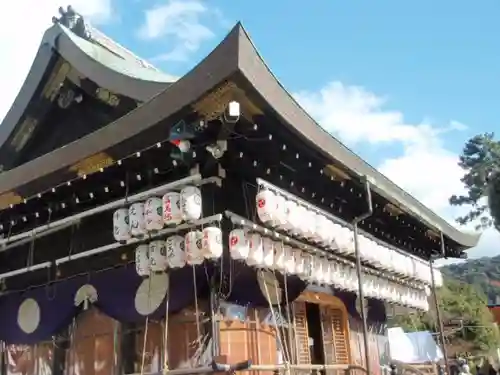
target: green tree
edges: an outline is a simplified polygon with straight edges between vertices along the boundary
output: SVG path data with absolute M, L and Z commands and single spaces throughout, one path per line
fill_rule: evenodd
M 459 206 L 466 205 L 471 207 L 469 213 L 457 219 L 460 224 L 465 224 L 471 222 L 478 222 L 477 229 L 481 228 L 485 228 L 493 225 L 497 230 L 500 230 L 500 142 L 494 139 L 494 133 L 485 133 L 474 137 L 467 141 L 459 160 L 459 166 L 466 172 L 461 180 L 464 184 L 467 191 L 467 195 L 454 195 L 450 197 L 450 204 Z M 485 204 L 483 198 L 488 198 Z
M 498 330 L 493 323 L 493 318 L 487 306 L 486 297 L 472 285 L 460 282 L 452 279 L 446 278 L 443 287 L 437 290 L 437 296 L 440 303 L 443 322 L 457 321 L 461 320 L 463 324 L 463 329 L 457 329 L 447 332 L 446 336 L 451 345 L 458 341 L 470 343 L 473 350 L 479 352 L 483 352 L 496 347 L 499 342 Z M 403 327 L 407 331 L 415 331 L 426 330 L 437 332 L 437 324 L 434 313 L 420 313 L 401 316 L 395 318 L 391 325 L 398 325 Z

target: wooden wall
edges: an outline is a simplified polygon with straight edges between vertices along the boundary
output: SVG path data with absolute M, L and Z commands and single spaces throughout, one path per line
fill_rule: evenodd
M 368 337 L 370 357 L 372 359 L 371 366 L 371 372 L 375 375 L 383 375 L 381 365 L 385 363 L 388 348 L 387 343 L 387 337 L 385 334 L 385 327 L 379 324 L 368 324 L 369 333 Z M 358 365 L 365 367 L 365 350 L 363 336 L 362 322 L 358 319 L 351 318 L 349 322 L 350 328 L 350 338 L 352 359 L 352 363 Z
M 292 363 L 307 364 L 315 361 L 311 356 L 308 320 L 306 312 L 308 303 L 318 305 L 323 355 L 327 364 L 344 364 L 355 363 L 363 365 L 363 355 L 357 348 L 362 347 L 362 338 L 357 327 L 349 326 L 348 316 L 344 304 L 336 297 L 305 291 L 292 306 L 289 312 L 275 310 L 273 315 L 270 309 L 262 308 L 258 309 L 226 304 L 221 307 L 219 328 L 220 353 L 230 364 L 250 359 L 255 364 L 277 364 L 287 360 Z M 62 374 L 52 373 L 54 343 L 44 343 L 29 347 L 9 347 L 6 355 L 8 375 L 107 375 L 140 372 L 143 366 L 145 372 L 155 372 L 163 367 L 164 359 L 165 323 L 154 321 L 139 325 L 124 325 L 117 322 L 93 308 L 81 314 L 73 323 L 64 353 L 64 370 Z M 207 363 L 206 353 L 199 348 L 202 341 L 210 350 L 211 324 L 206 306 L 202 303 L 200 309 L 202 317 L 197 325 L 194 310 L 190 308 L 169 317 L 167 335 L 169 369 L 192 367 Z M 287 316 L 293 316 L 292 324 L 288 324 Z M 256 375 L 270 375 L 269 371 Z
M 12 345 L 7 347 L 4 354 L 5 366 L 4 370 L 7 375 L 31 375 L 35 374 L 42 375 L 52 375 L 53 345 L 50 341 L 49 343 L 40 343 L 32 346 L 20 345 Z
M 235 363 L 245 361 L 251 359 L 253 364 L 276 364 L 280 356 L 278 350 L 278 329 L 267 320 L 269 309 L 264 309 L 246 308 L 234 305 L 223 308 L 222 320 L 220 323 L 220 347 L 221 355 L 227 359 L 228 363 Z M 258 375 L 270 374 L 273 372 L 257 372 Z

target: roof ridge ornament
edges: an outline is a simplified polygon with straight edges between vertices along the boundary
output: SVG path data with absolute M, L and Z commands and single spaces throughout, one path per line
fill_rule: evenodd
M 69 29 L 76 35 L 84 39 L 89 40 L 91 39 L 91 33 L 90 28 L 82 15 L 75 11 L 71 5 L 68 5 L 65 11 L 63 7 L 59 7 L 60 18 L 54 17 L 52 19 L 53 23 L 57 23 L 62 25 Z

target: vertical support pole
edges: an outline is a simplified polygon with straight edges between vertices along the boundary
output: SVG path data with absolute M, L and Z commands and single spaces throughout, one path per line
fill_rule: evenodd
M 73 323 L 64 331 L 60 334 L 55 336 L 53 339 L 53 351 L 52 362 L 51 366 L 53 375 L 63 375 L 65 371 L 67 363 L 66 362 L 66 355 L 68 350 L 71 350 L 71 343 L 72 333 L 74 325 L 74 320 Z
M 211 160 L 198 170 L 204 178 L 216 176 L 222 179 L 221 184 L 208 184 L 201 187 L 202 192 L 203 212 L 204 217 L 221 213 L 226 209 L 226 202 L 224 199 L 231 195 L 226 196 L 222 190 L 226 188 L 225 177 L 225 171 L 218 162 Z M 220 298 L 219 294 L 218 277 L 221 273 L 221 268 L 223 265 L 223 260 L 221 262 L 213 265 L 212 274 L 210 281 L 210 289 L 209 304 L 210 312 L 211 350 L 212 359 L 217 361 L 220 356 L 220 345 L 219 312 Z M 223 248 L 225 249 L 227 245 L 227 223 L 225 219 L 220 223 L 223 236 L 222 235 Z
M 366 302 L 364 297 L 363 280 L 363 276 L 359 243 L 358 223 L 359 223 L 373 214 L 373 209 L 370 184 L 367 178 L 365 182 L 367 207 L 367 211 L 353 220 L 353 225 L 354 243 L 356 263 L 356 271 L 358 279 L 358 297 L 360 300 L 361 313 L 363 333 L 363 339 L 365 351 L 365 362 L 367 374 L 371 374 L 368 331 L 366 309 Z
M 443 324 L 441 316 L 440 305 L 439 300 L 437 296 L 436 290 L 435 279 L 432 254 L 429 261 L 429 265 L 431 273 L 431 280 L 432 286 L 431 284 L 432 291 L 436 312 L 436 317 L 438 325 L 440 341 L 441 341 L 442 351 L 445 363 L 446 372 L 450 373 L 450 369 L 445 341 Z M 440 233 L 441 241 L 441 253 L 444 257 L 445 253 L 445 245 L 444 236 L 442 232 Z
M 132 323 L 121 323 L 120 329 L 121 333 L 120 338 L 120 359 L 118 368 L 119 370 L 118 374 L 129 374 L 135 372 L 134 363 L 136 359 L 135 349 L 136 341 L 135 333 L 137 328 L 136 324 Z M 166 346 L 163 350 L 167 350 Z
M 365 363 L 368 374 L 370 374 L 370 360 L 369 347 L 368 330 L 366 308 L 366 303 L 364 295 L 363 282 L 363 275 L 361 263 L 358 234 L 358 226 L 356 222 L 354 225 L 354 243 L 355 247 L 356 267 L 356 271 L 358 279 L 358 297 L 360 300 L 360 311 L 362 322 L 363 336 L 363 340 L 365 351 Z
M 6 354 L 7 348 L 5 342 L 1 341 L 0 340 L 1 350 L 0 369 L 0 375 L 7 375 L 7 352 Z
M 211 280 L 210 302 L 211 326 L 212 337 L 211 354 L 212 358 L 214 359 L 220 356 L 220 343 L 219 304 L 219 296 L 216 290 L 217 288 L 215 281 L 215 276 Z

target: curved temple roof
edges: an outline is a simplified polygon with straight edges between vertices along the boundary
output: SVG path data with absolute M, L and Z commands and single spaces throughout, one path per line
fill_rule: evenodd
M 143 105 L 127 115 L 97 131 L 65 147 L 61 148 L 0 175 L 0 192 L 8 192 L 42 177 L 70 166 L 87 157 L 105 150 L 156 125 L 159 121 L 172 115 L 191 103 L 236 73 L 243 75 L 253 88 L 284 121 L 290 129 L 301 135 L 310 145 L 332 160 L 342 164 L 355 175 L 368 178 L 376 192 L 430 227 L 456 242 L 463 247 L 474 247 L 478 242 L 480 235 L 461 232 L 392 182 L 319 126 L 299 105 L 278 81 L 261 58 L 246 32 L 238 23 L 223 41 L 194 69 Z M 86 54 L 87 62 L 79 65 L 92 64 L 103 81 L 113 81 L 112 77 L 105 77 L 113 69 L 112 76 L 121 78 L 123 82 L 115 84 L 116 89 L 129 90 L 124 81 L 134 82 L 137 87 L 149 84 L 143 81 L 147 75 L 150 80 L 154 73 L 149 72 L 140 77 L 126 77 L 123 71 L 118 72 L 118 67 L 111 64 L 106 67 L 98 67 L 98 63 Z M 76 50 L 72 47 L 73 39 L 60 27 L 55 27 L 49 34 L 60 31 L 59 46 L 64 48 L 63 53 L 74 58 L 83 56 L 82 50 Z M 54 36 L 45 39 L 55 44 Z M 85 42 L 83 48 L 90 48 Z
M 90 41 L 80 37 L 63 25 L 56 23 L 45 32 L 31 69 L 23 85 L 12 106 L 0 126 L 0 146 L 4 143 L 15 129 L 43 78 L 54 55 L 58 54 L 80 73 L 111 92 L 129 97 L 140 102 L 145 102 L 166 88 L 173 81 L 172 77 L 165 75 L 114 42 L 97 30 L 90 27 L 92 37 Z

